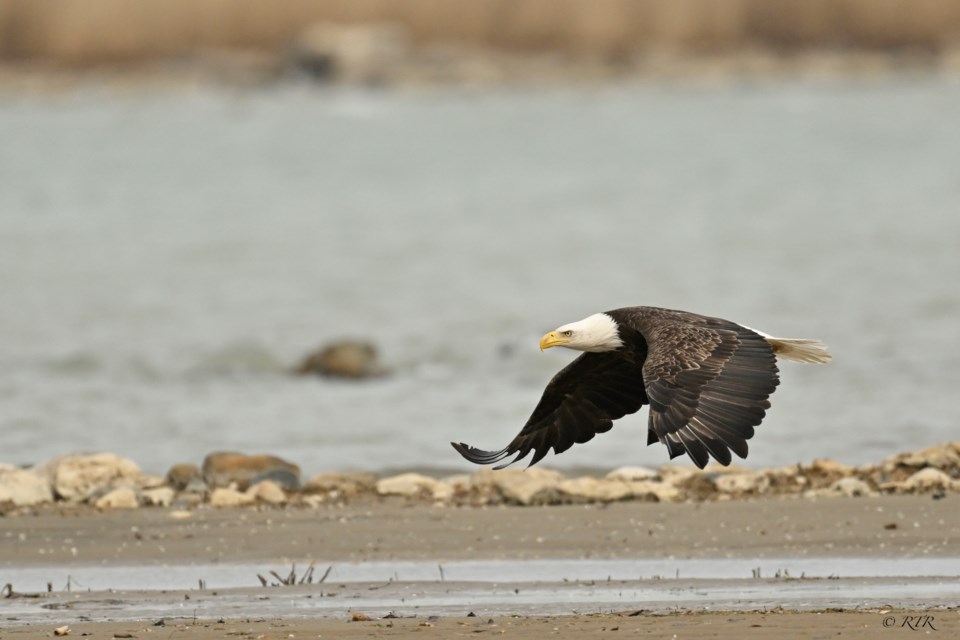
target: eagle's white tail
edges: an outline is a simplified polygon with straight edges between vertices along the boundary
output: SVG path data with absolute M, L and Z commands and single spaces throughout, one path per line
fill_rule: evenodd
M 772 346 L 774 354 L 779 358 L 798 362 L 820 364 L 825 364 L 831 361 L 832 357 L 827 350 L 827 346 L 821 341 L 814 339 L 784 339 L 763 335 L 768 343 Z

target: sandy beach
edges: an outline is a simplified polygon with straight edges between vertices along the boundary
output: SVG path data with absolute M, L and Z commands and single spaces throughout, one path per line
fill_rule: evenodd
M 0 602 L 3 638 L 49 637 L 55 628 L 68 626 L 72 635 L 94 637 L 347 637 L 447 637 L 484 632 L 528 638 L 570 634 L 598 638 L 616 630 L 644 637 L 734 638 L 739 637 L 874 637 L 886 627 L 928 625 L 947 638 L 960 629 L 958 581 L 950 564 L 960 553 L 960 517 L 952 494 L 938 500 L 926 495 L 815 499 L 781 498 L 676 504 L 637 502 L 548 506 L 442 507 L 401 498 L 361 499 L 345 505 L 310 508 L 281 507 L 111 510 L 60 507 L 6 516 L 0 553 L 1 581 L 11 585 Z M 935 566 L 940 576 L 921 576 Z

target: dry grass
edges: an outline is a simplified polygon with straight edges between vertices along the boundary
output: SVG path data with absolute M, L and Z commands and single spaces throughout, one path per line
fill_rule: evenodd
M 609 58 L 650 47 L 684 52 L 722 51 L 754 46 L 785 50 L 810 49 L 822 47 L 877 50 L 908 49 L 936 52 L 960 43 L 960 0 L 271 0 L 0 0 L 0 58 L 48 60 L 74 64 L 151 59 L 213 49 L 276 50 L 285 46 L 309 24 L 320 21 L 343 22 L 395 22 L 405 26 L 416 44 L 444 42 L 514 50 L 549 50 Z

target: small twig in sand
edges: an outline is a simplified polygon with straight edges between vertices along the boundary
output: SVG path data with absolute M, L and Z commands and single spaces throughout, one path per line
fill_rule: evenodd
M 440 580 L 441 582 L 445 582 L 444 570 L 443 569 L 442 564 L 438 564 L 438 567 L 440 576 Z
M 36 593 L 20 593 L 15 591 L 12 586 L 12 583 L 6 583 L 2 589 L 0 589 L 0 596 L 1 596 L 7 599 L 16 598 L 38 598 L 42 597 L 42 594 Z
M 266 587 L 268 586 L 268 582 L 262 575 L 258 574 L 257 573 L 257 577 L 261 583 L 262 587 Z
M 318 581 L 318 583 L 324 583 L 331 572 L 332 571 L 333 565 L 329 565 L 325 572 L 324 573 Z
M 312 583 L 312 578 L 315 566 L 313 562 L 311 562 L 308 568 L 304 573 L 299 582 L 299 584 Z

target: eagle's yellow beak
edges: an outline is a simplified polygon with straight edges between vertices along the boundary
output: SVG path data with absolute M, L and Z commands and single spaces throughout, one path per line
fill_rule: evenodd
M 541 351 L 551 347 L 565 344 L 571 341 L 569 338 L 562 337 L 555 331 L 551 331 L 543 336 L 540 340 L 539 344 Z

